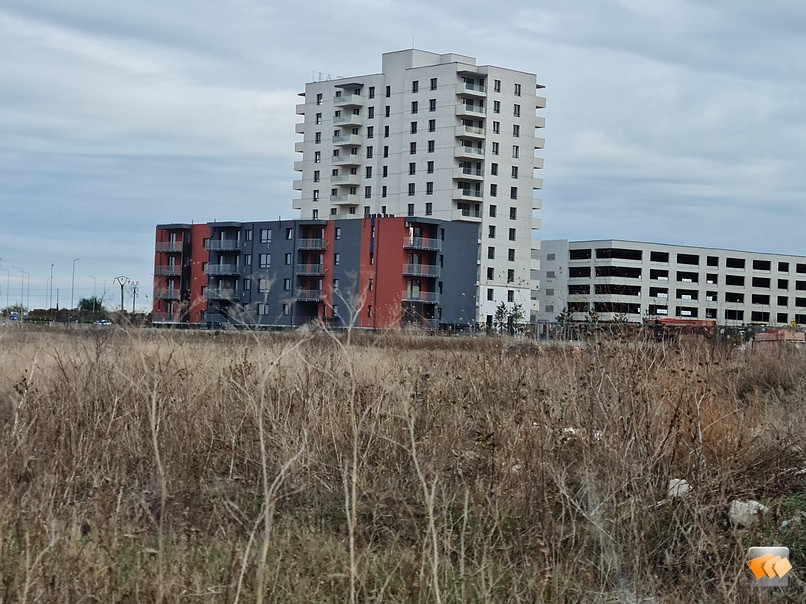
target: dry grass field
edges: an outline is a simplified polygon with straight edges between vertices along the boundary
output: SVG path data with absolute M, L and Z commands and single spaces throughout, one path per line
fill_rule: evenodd
M 806 355 L 757 355 L 702 346 L 681 347 L 631 340 L 607 340 L 580 348 L 538 346 L 506 339 L 353 334 L 351 341 L 327 334 L 213 333 L 99 329 L 74 332 L 3 328 L 0 336 L 0 601 L 85 602 L 371 602 L 806 602 L 806 474 Z M 789 587 L 765 592 L 752 585 L 742 568 L 747 546 L 789 545 L 793 567 Z M 727 520 L 730 500 L 757 499 L 770 509 L 753 528 L 737 529 Z M 669 479 L 687 479 L 693 490 L 683 498 L 666 498 Z

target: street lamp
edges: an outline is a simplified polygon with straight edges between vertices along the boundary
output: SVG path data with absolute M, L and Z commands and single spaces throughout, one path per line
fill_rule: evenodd
M 70 315 L 73 307 L 74 301 L 74 294 L 75 272 L 75 264 L 80 258 L 74 258 L 72 264 L 72 272 L 71 295 L 71 301 L 70 308 L 68 311 L 68 326 L 70 322 Z
M 95 319 L 96 305 L 97 295 L 96 297 L 97 287 L 97 278 L 92 275 L 88 275 L 94 280 L 93 295 L 93 310 L 92 308 L 93 316 L 93 320 Z
M 21 271 L 21 287 L 20 310 L 20 319 L 21 323 L 24 322 L 25 300 L 24 290 L 25 278 L 25 274 L 30 274 L 19 267 L 13 266 L 11 267 Z
M 9 296 L 10 276 L 10 272 L 8 269 L 0 268 L 0 270 L 1 270 L 7 273 L 7 280 L 6 295 L 7 293 L 6 299 L 7 297 L 6 304 L 6 309 L 10 308 L 9 307 Z

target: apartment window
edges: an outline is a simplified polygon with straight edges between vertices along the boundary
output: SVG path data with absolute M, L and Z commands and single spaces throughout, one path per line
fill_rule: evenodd
M 266 278 L 262 278 L 258 280 L 258 285 L 259 285 L 258 289 L 259 293 L 264 293 L 270 290 L 270 280 Z
M 331 209 L 330 207 L 330 215 L 337 215 L 338 212 L 336 207 L 332 207 Z
M 315 151 L 314 156 L 314 163 L 321 163 L 321 151 Z
M 322 113 L 316 113 L 315 120 L 315 124 L 317 125 L 321 125 L 323 120 L 322 117 Z
M 425 214 L 428 216 L 432 215 L 433 211 L 433 204 L 430 202 L 426 202 L 425 207 Z
M 410 130 L 411 134 L 416 134 L 417 132 L 417 123 L 416 121 L 412 121 L 410 125 Z
M 386 126 L 384 126 L 384 138 L 388 138 L 389 136 L 390 129 L 388 125 Z
M 427 164 L 427 173 L 431 174 L 432 173 L 434 172 L 434 161 L 428 161 Z
M 334 196 L 338 194 L 338 189 L 336 188 L 332 188 L 329 195 Z
M 391 95 L 391 86 L 386 86 L 385 89 L 385 94 L 386 98 L 389 98 Z
M 320 171 L 315 169 L 313 177 L 314 182 L 320 182 Z
M 290 291 L 291 289 L 291 279 L 289 278 L 285 278 L 283 282 L 283 285 L 284 291 Z
M 416 142 L 410 142 L 410 154 L 416 154 Z
M 433 153 L 435 150 L 435 140 L 429 140 L 428 143 L 428 149 L 427 149 L 429 153 Z
M 414 214 L 414 205 L 413 203 L 409 203 L 407 207 L 407 210 L 408 216 L 413 216 Z M 410 185 L 411 188 L 414 185 Z
M 384 146 L 383 149 L 383 158 L 388 158 L 389 154 L 389 148 L 388 146 Z M 385 176 L 386 176 L 385 172 L 384 175 Z
M 507 272 L 507 282 L 510 283 L 514 282 L 514 277 L 515 273 L 514 269 L 508 269 Z
M 244 278 L 243 281 L 242 289 L 245 291 L 251 291 L 251 282 L 252 282 L 250 278 Z
M 292 254 L 290 253 L 286 253 L 285 256 L 285 265 L 291 265 L 292 263 Z
M 514 178 L 518 178 L 518 167 L 516 166 L 512 166 L 511 171 L 511 177 Z
M 494 218 L 497 214 L 497 206 L 495 205 L 490 205 L 489 208 L 489 216 Z
M 320 144 L 321 142 L 321 132 L 319 131 L 320 132 L 315 132 L 315 142 L 316 144 Z
M 788 272 L 789 270 L 789 263 L 787 262 L 779 262 L 778 265 L 778 271 L 781 272 Z
M 269 254 L 260 254 L 259 257 L 259 267 L 262 268 L 269 268 L 270 266 L 271 259 L 271 255 Z
M 372 158 L 373 156 L 373 148 L 372 146 L 368 146 L 366 152 L 366 157 L 368 158 Z
M 375 88 L 374 86 L 370 86 L 368 89 L 368 98 L 371 99 L 375 98 Z
M 287 227 L 285 233 L 285 239 L 288 240 L 292 240 L 293 238 L 293 228 L 289 227 Z
M 788 288 L 788 280 L 786 279 L 779 279 L 778 282 L 778 288 L 780 289 L 787 290 Z
M 516 239 L 516 229 L 514 228 L 509 228 L 508 237 L 510 241 L 515 241 Z M 554 254 L 548 254 L 548 260 L 553 260 L 554 258 L 553 259 Z
M 244 265 L 247 266 L 251 266 L 252 264 L 252 255 L 250 254 L 245 254 L 244 257 Z
M 313 200 L 314 202 L 319 201 L 319 190 L 313 190 Z
M 487 251 L 487 255 L 488 259 L 494 259 L 495 257 L 495 249 L 493 246 L 489 246 Z
M 491 238 L 495 238 L 495 235 L 496 229 L 495 225 L 489 225 L 488 228 L 488 237 Z
M 364 217 L 369 217 L 370 215 L 370 206 L 364 206 Z
M 499 114 L 500 112 L 500 101 L 496 101 L 493 101 L 493 111 L 494 113 Z
M 520 110 L 521 106 L 518 104 L 514 104 L 513 113 L 514 116 L 516 117 L 520 117 Z
M 514 126 L 513 124 L 513 137 L 519 137 L 519 125 L 515 124 Z
M 501 81 L 496 79 L 495 81 L 494 79 L 494 92 L 500 92 L 501 90 Z
M 375 108 L 373 107 L 369 107 L 368 110 L 368 116 L 367 114 L 368 119 L 373 119 L 375 114 Z
M 429 119 L 428 126 L 428 131 L 431 132 L 435 132 L 436 128 L 436 120 L 434 119 Z
M 385 106 L 385 117 L 390 117 L 390 106 L 386 105 L 388 106 Z
M 497 142 L 493 142 L 492 145 L 492 154 L 495 155 L 499 155 L 499 143 Z
M 490 280 L 494 279 L 494 268 L 492 267 L 488 267 L 486 271 L 486 275 L 488 280 Z
M 492 183 L 490 186 L 490 196 L 492 197 L 496 197 L 497 195 L 497 184 Z
M 323 95 L 322 93 L 318 93 L 316 96 L 316 105 L 321 105 L 323 100 Z
M 372 126 L 368 126 L 367 129 L 367 138 L 374 138 L 374 127 Z
M 494 299 L 494 290 L 491 288 L 487 288 L 487 300 L 489 301 L 493 301 Z
M 388 166 L 382 166 L 382 177 L 384 177 L 384 178 L 388 176 Z M 386 157 L 388 154 L 388 148 L 384 147 L 384 151 L 387 155 L 383 156 Z
M 371 166 L 367 166 L 365 169 L 365 177 L 367 178 L 371 178 L 372 176 L 372 168 Z
M 493 121 L 493 133 L 495 134 L 499 134 L 500 132 L 500 122 L 496 121 Z
M 386 198 L 387 196 L 387 186 L 383 184 L 382 189 L 381 196 L 382 198 Z
M 410 196 L 414 196 L 415 194 L 415 183 L 408 183 L 408 195 Z
M 419 84 L 418 80 L 414 80 L 413 82 L 412 80 L 412 93 L 417 93 L 419 88 Z
M 261 229 L 260 232 L 260 242 L 265 244 L 271 242 L 271 233 L 272 233 L 271 229 Z
M 509 217 L 513 220 L 517 219 L 517 208 L 515 207 L 510 207 Z M 516 195 L 517 197 L 517 192 Z
M 507 301 L 510 302 L 514 302 L 514 290 L 508 290 L 507 293 Z
M 510 192 L 510 198 L 513 199 L 517 199 L 518 195 L 518 188 L 516 187 L 511 187 Z
M 365 186 L 364 195 L 365 199 L 367 199 L 371 198 L 371 186 Z
M 512 157 L 516 159 L 519 158 L 519 146 L 515 145 L 513 145 L 512 150 Z
M 282 306 L 282 311 L 284 316 L 289 316 L 290 314 L 290 305 L 286 303 L 285 302 Z
M 434 183 L 432 182 L 427 182 L 426 185 L 426 195 L 433 195 Z M 429 204 L 426 205 L 430 205 L 430 202 Z
M 411 104 L 411 113 L 413 114 L 417 114 L 418 112 L 418 101 L 412 101 Z
M 515 250 L 511 248 L 509 248 L 508 251 L 508 261 L 515 261 Z
M 521 84 L 517 83 L 515 84 L 514 85 L 514 92 L 515 96 L 521 96 Z
M 410 162 L 409 165 L 409 175 L 414 175 L 416 172 L 416 163 L 414 162 Z
M 336 252 L 335 254 L 334 252 L 334 265 L 340 265 L 340 253 Z
M 492 162 L 490 172 L 491 170 L 491 175 L 498 175 L 498 165 L 497 163 L 493 163 Z
M 435 112 L 437 106 L 436 99 L 430 99 L 429 102 L 429 111 L 431 112 Z
M 437 88 L 437 78 L 431 78 L 430 81 L 430 90 L 436 90 Z

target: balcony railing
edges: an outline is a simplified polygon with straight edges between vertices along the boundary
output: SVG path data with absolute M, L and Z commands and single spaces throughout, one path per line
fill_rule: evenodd
M 456 106 L 455 112 L 457 116 L 461 116 L 480 117 L 486 115 L 486 109 L 477 105 L 460 104 Z
M 354 106 L 363 106 L 363 101 L 359 95 L 342 95 L 334 97 L 333 102 L 335 106 L 343 107 Z
M 204 298 L 212 300 L 232 300 L 238 298 L 238 294 L 234 289 L 214 288 L 210 288 L 208 287 L 205 291 Z
M 479 159 L 484 157 L 484 150 L 475 147 L 467 146 L 460 146 L 455 149 L 454 156 L 458 158 L 464 158 Z
M 217 239 L 215 240 L 211 239 L 207 241 L 206 248 L 210 251 L 227 251 L 240 250 L 241 244 L 241 240 L 229 239 L 221 240 Z
M 333 144 L 341 146 L 360 146 L 362 142 L 361 136 L 350 134 L 347 135 L 333 136 Z
M 240 266 L 233 264 L 207 264 L 205 270 L 205 274 L 212 276 L 219 275 L 231 275 L 240 273 Z
M 467 208 L 456 208 L 452 210 L 452 220 L 466 221 L 473 222 L 481 222 L 481 211 L 472 210 Z
M 460 125 L 455 127 L 455 135 L 458 137 L 464 137 L 477 139 L 478 138 L 483 138 L 485 135 L 485 129 L 473 126 L 464 125 Z
M 303 239 L 299 239 L 297 243 L 297 249 L 304 250 L 324 250 L 326 247 L 326 241 L 322 238 L 305 238 Z
M 155 276 L 175 276 L 181 274 L 182 268 L 180 265 L 161 265 L 159 266 L 155 266 Z
M 438 239 L 418 237 L 403 237 L 403 244 L 404 248 L 410 249 L 433 250 L 441 250 L 441 241 Z
M 486 94 L 486 87 L 482 84 L 478 84 L 467 82 L 462 82 L 457 84 L 457 94 L 467 94 L 482 95 Z
M 296 290 L 296 299 L 299 301 L 318 301 L 322 300 L 323 296 L 323 292 L 321 290 L 301 289 Z
M 185 243 L 181 241 L 175 241 L 171 242 L 156 242 L 156 252 L 182 252 Z
M 228 322 L 227 317 L 220 313 L 210 312 L 204 312 L 202 315 L 202 321 L 210 323 L 223 324 Z
M 414 264 L 404 263 L 402 269 L 405 276 L 417 276 L 435 278 L 439 276 L 440 272 L 440 268 L 438 265 L 424 264 Z
M 417 291 L 402 291 L 402 301 L 409 302 L 418 302 L 428 304 L 437 304 L 439 300 L 439 295 L 437 292 Z
M 334 117 L 333 122 L 334 126 L 361 126 L 363 122 L 361 115 L 357 114 L 351 114 L 344 116 Z
M 315 276 L 324 274 L 324 266 L 321 264 L 304 264 L 298 263 L 296 269 L 297 275 L 304 276 L 312 275 Z
M 152 313 L 152 323 L 176 323 L 183 322 L 182 313 L 178 312 L 173 313 Z
M 361 164 L 361 157 L 357 154 L 344 154 L 332 157 L 331 163 L 335 165 L 356 166 Z
M 177 300 L 181 298 L 181 293 L 180 289 L 155 289 L 153 293 L 154 298 L 156 299 Z

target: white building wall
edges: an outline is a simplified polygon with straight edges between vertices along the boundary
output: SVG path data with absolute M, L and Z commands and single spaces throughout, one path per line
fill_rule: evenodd
M 302 175 L 293 185 L 301 194 L 293 203 L 303 218 L 356 218 L 372 214 L 429 216 L 438 219 L 468 221 L 479 225 L 477 320 L 484 322 L 492 316 L 498 303 L 520 303 L 531 318 L 536 319 L 539 259 L 537 233 L 541 203 L 534 192 L 542 188 L 542 180 L 534 176 L 543 164 L 536 154 L 544 145 L 537 133 L 544 121 L 536 112 L 546 106 L 534 74 L 489 66 L 476 66 L 472 57 L 407 50 L 383 54 L 382 73 L 307 84 L 296 112 L 304 117 L 296 130 L 303 138 L 295 147 L 303 156 L 294 166 Z

